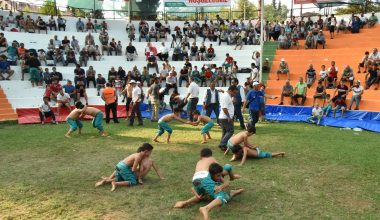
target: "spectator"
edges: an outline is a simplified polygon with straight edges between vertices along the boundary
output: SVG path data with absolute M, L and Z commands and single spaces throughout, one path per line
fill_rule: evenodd
M 233 57 L 230 56 L 228 52 L 226 55 L 226 57 L 224 63 L 222 65 L 226 74 L 230 71 L 227 70 L 233 65 L 234 61 Z
M 27 14 L 27 18 L 25 22 L 25 27 L 24 25 L 25 32 L 34 33 L 35 33 L 35 23 L 33 19 L 28 15 Z M 33 32 L 30 31 L 33 30 Z
M 373 64 L 375 63 L 379 64 L 380 62 L 380 53 L 379 55 L 378 50 L 379 49 L 375 48 L 373 49 L 373 53 L 370 54 L 369 59 L 369 63 Z
M 112 111 L 113 119 L 114 123 L 119 123 L 117 116 L 117 101 L 118 99 L 115 91 L 114 88 L 111 87 L 111 83 L 106 83 L 106 87 L 103 90 L 101 97 L 105 103 L 106 122 L 108 124 L 110 120 L 110 111 Z
M 299 106 L 298 98 L 302 98 L 301 105 L 303 106 L 306 100 L 307 88 L 307 84 L 304 82 L 302 76 L 301 78 L 300 76 L 299 81 L 296 85 L 294 89 L 293 96 L 293 100 L 297 107 L 298 106 Z
M 87 67 L 87 65 L 89 58 L 89 54 L 86 47 L 83 47 L 81 51 L 79 53 L 79 63 L 82 67 L 83 66 Z
M 156 73 L 159 73 L 159 71 L 156 57 L 154 56 L 153 52 L 150 52 L 150 55 L 147 60 L 148 61 L 147 66 L 148 72 L 150 67 L 154 67 L 156 69 Z
M 377 65 L 376 63 L 370 66 L 369 67 L 368 72 L 365 77 L 366 83 L 366 89 L 368 89 L 374 84 L 376 84 L 375 90 L 379 89 L 378 88 L 379 82 L 379 74 L 378 63 Z
M 234 106 L 232 101 L 232 97 L 234 97 L 237 92 L 238 92 L 236 86 L 231 85 L 228 89 L 221 97 L 220 100 L 221 110 L 219 114 L 219 119 L 220 125 L 222 129 L 222 138 L 218 148 L 222 149 L 224 152 L 227 148 L 227 143 L 229 139 L 230 139 L 234 132 L 233 120 L 234 112 Z
M 43 61 L 45 65 L 47 65 L 46 54 L 44 50 L 40 49 L 38 52 L 38 60 L 42 63 Z
M 375 25 L 378 21 L 378 19 L 374 12 L 373 11 L 371 15 L 368 19 L 368 27 L 370 28 L 375 26 Z
M 219 123 L 219 92 L 216 88 L 215 90 L 215 83 L 213 82 L 210 83 L 210 88 L 206 90 L 206 93 L 204 97 L 203 104 L 203 108 L 206 112 L 207 117 L 211 117 L 212 112 L 214 112 L 216 118 L 218 123 Z
M 76 23 L 76 28 L 77 32 L 81 31 L 82 33 L 84 30 L 84 24 L 81 20 L 81 19 L 80 17 Z
M 58 29 L 60 32 L 62 28 L 64 32 L 65 31 L 66 25 L 66 19 L 63 19 L 59 14 L 58 17 L 57 21 L 58 25 Z
M 10 77 L 14 74 L 14 70 L 11 70 L 10 67 L 9 62 L 5 59 L 4 55 L 0 55 L 0 75 L 3 81 L 4 80 L 10 80 Z M 5 74 L 9 75 L 6 77 L 4 77 L 4 73 Z
M 66 66 L 70 63 L 75 63 L 73 64 L 77 65 L 76 57 L 75 56 L 75 52 L 70 48 L 67 53 L 66 59 L 66 63 L 65 66 Z
M 53 16 L 52 14 L 48 21 L 48 25 L 50 29 L 50 31 L 52 31 L 53 27 L 56 32 L 57 30 L 57 25 L 55 20 Z
M 318 81 L 318 85 L 317 85 L 315 93 L 313 97 L 313 103 L 315 103 L 316 99 L 323 99 L 323 105 L 321 106 L 324 106 L 326 98 L 326 92 L 325 88 L 322 83 L 322 81 Z
M 89 31 L 93 32 L 94 28 L 94 24 L 92 22 L 90 18 L 89 18 L 86 24 L 86 31 L 88 31 L 89 33 Z
M 17 46 L 15 42 L 12 42 L 11 46 L 8 47 L 6 51 L 8 56 L 8 58 L 11 62 L 12 64 L 10 65 L 16 64 L 18 59 L 18 55 Z
M 108 25 L 104 19 L 101 24 L 102 29 L 104 30 L 108 30 Z
M 64 92 L 68 94 L 69 94 L 70 98 L 71 98 L 75 101 L 77 100 L 76 91 L 76 90 L 75 86 L 72 85 L 72 81 L 70 80 L 68 80 L 66 84 L 66 85 L 63 86 Z
M 360 68 L 364 68 L 364 72 L 362 73 L 366 73 L 368 68 L 369 57 L 369 53 L 370 52 L 366 51 L 364 56 L 358 66 L 358 72 L 356 73 L 361 73 Z
M 85 45 L 95 45 L 95 43 L 93 35 L 90 33 L 88 33 L 85 37 Z
M 241 129 L 245 129 L 244 119 L 242 113 L 241 108 L 242 110 L 243 103 L 246 104 L 246 102 L 251 101 L 253 100 L 248 100 L 248 96 L 247 98 L 243 87 L 244 86 L 239 85 L 239 80 L 236 78 L 235 77 L 232 81 L 232 85 L 235 86 L 237 91 L 233 97 L 234 113 L 234 117 L 236 117 L 236 120 L 239 120 Z M 250 119 L 253 121 L 255 121 L 255 119 Z M 251 112 L 250 110 L 250 114 L 251 116 Z M 254 105 L 253 103 L 252 107 Z M 257 122 L 256 120 L 255 124 Z M 256 94 L 251 94 L 254 95 Z
M 316 79 L 316 73 L 315 69 L 314 69 L 312 64 L 310 64 L 309 67 L 306 72 L 306 77 L 305 77 L 307 80 L 307 87 L 310 88 Z
M 46 86 L 49 86 L 51 83 L 51 74 L 49 73 L 49 69 L 47 68 L 45 68 L 45 70 L 42 74 L 43 81 L 45 82 Z
M 334 37 L 334 32 L 337 24 L 336 17 L 335 18 L 334 14 L 331 14 L 330 18 L 328 18 L 328 26 L 330 34 L 330 38 L 333 39 Z
M 113 51 L 114 52 L 115 52 L 116 57 L 117 55 L 117 44 L 114 38 L 113 37 L 110 43 L 109 42 L 108 51 L 108 56 L 111 56 Z
M 345 99 L 344 99 L 340 97 L 338 97 L 334 103 L 335 107 L 331 109 L 334 111 L 334 119 L 336 116 L 336 112 L 339 110 L 341 110 L 341 118 L 345 117 L 344 116 L 344 113 L 346 109 L 346 106 Z
M 277 71 L 277 80 L 279 80 L 279 75 L 282 74 L 287 74 L 288 78 L 288 80 L 290 80 L 290 76 L 289 69 L 288 65 L 284 58 L 282 58 L 280 63 L 279 65 L 279 69 Z
M 47 117 L 52 117 L 52 124 L 59 124 L 56 121 L 55 115 L 51 108 L 49 104 L 49 97 L 43 97 L 43 102 L 39 107 L 39 113 L 41 124 L 44 124 Z
M 215 52 L 212 44 L 211 43 L 208 49 L 207 47 L 207 54 L 206 52 L 205 57 L 208 58 L 206 59 L 210 61 L 214 59 L 212 58 L 215 58 L 216 54 L 215 56 Z M 227 57 L 227 54 L 226 55 Z
M 316 123 L 317 127 L 318 126 L 320 125 L 320 121 L 323 115 L 323 111 L 321 107 L 320 107 L 318 103 L 316 103 L 315 102 L 314 107 L 312 110 L 312 116 L 306 119 L 312 123 Z M 317 122 L 313 121 L 316 119 L 317 119 Z
M 350 83 L 350 87 L 354 86 L 353 85 L 354 79 L 354 73 L 352 68 L 348 65 L 343 69 L 341 80 L 341 81 L 345 82 L 349 81 Z
M 135 56 L 137 57 L 138 55 L 136 48 L 132 45 L 132 42 L 130 42 L 128 46 L 126 48 L 126 53 L 127 61 L 133 61 Z
M 134 80 L 131 80 L 132 88 L 133 86 L 132 95 L 132 100 L 133 104 L 132 111 L 131 113 L 129 126 L 133 126 L 135 117 L 136 114 L 139 122 L 138 125 L 141 126 L 143 125 L 143 122 L 141 114 L 140 106 L 142 98 L 142 91 L 141 89 Z
M 143 84 L 145 80 L 147 82 L 147 86 L 151 85 L 150 84 L 150 77 L 149 72 L 146 67 L 143 67 L 143 68 L 142 72 L 141 77 L 136 77 L 136 80 L 140 81 Z
M 333 95 L 332 101 L 334 102 L 339 98 L 343 98 L 341 99 L 346 100 L 347 95 L 349 90 L 347 86 L 342 82 L 344 81 L 340 81 L 339 85 L 336 88 Z
M 177 80 L 176 76 L 174 76 L 175 74 L 175 70 L 173 66 L 173 70 L 169 73 L 169 75 L 166 79 L 165 95 L 166 93 L 167 95 L 169 91 L 172 87 L 175 90 L 177 90 Z
M 117 45 L 116 46 L 116 55 L 122 55 L 123 53 L 122 49 L 123 49 L 121 42 L 122 41 L 118 41 Z
M 89 84 L 91 80 L 92 81 L 95 89 L 96 87 L 96 82 L 95 75 L 96 77 L 96 72 L 93 68 L 93 66 L 89 66 L 89 68 L 86 72 L 86 78 L 87 88 L 89 88 Z
M 157 38 L 157 32 L 152 25 L 150 29 L 149 28 L 148 36 L 148 40 L 150 43 L 152 39 L 155 38 L 157 43 L 158 36 Z
M 9 11 L 9 15 L 7 16 L 6 21 L 7 26 L 9 26 L 9 24 L 13 24 L 13 25 L 17 22 L 14 20 L 16 20 L 14 16 L 13 15 L 12 11 Z
M 31 77 L 30 80 L 32 84 L 32 86 L 33 88 L 35 84 L 36 85 L 38 86 L 42 80 L 41 73 L 40 75 L 41 64 L 39 60 L 32 54 L 30 54 L 29 57 L 29 59 L 27 59 L 25 64 L 27 65 L 29 69 L 29 73 Z
M 324 50 L 325 46 L 325 42 L 326 43 L 325 37 L 322 30 L 320 30 L 318 35 L 316 37 L 316 41 L 315 48 L 317 49 L 319 44 L 321 44 Z
M 359 33 L 360 29 L 361 22 L 359 17 L 355 16 L 351 24 L 351 33 Z
M 169 55 L 169 50 L 170 50 L 167 46 L 166 47 L 164 42 L 163 41 L 161 44 L 161 47 L 159 48 L 157 56 L 158 56 L 161 61 L 164 61 L 168 59 Z
M 112 66 L 108 73 L 108 82 L 112 83 L 111 84 L 111 86 L 116 78 L 117 74 L 117 72 L 113 66 Z
M 64 92 L 62 88 L 61 88 L 57 96 L 57 115 L 60 115 L 60 109 L 61 107 L 65 107 L 68 111 L 70 113 L 71 111 L 70 98 L 69 94 L 65 93 Z
M 71 45 L 72 49 L 77 53 L 81 50 L 80 49 L 79 43 L 77 39 L 75 39 L 75 36 L 72 36 Z
M 355 84 L 350 90 L 352 90 L 353 93 L 350 101 L 349 110 L 351 110 L 354 100 L 356 105 L 355 110 L 359 110 L 359 104 L 361 100 L 362 96 L 362 95 L 364 91 L 363 87 L 360 85 L 360 81 L 358 79 Z
M 77 97 L 76 98 L 77 102 L 78 100 L 79 102 L 81 97 L 85 98 L 86 104 L 87 106 L 88 104 L 88 99 L 86 91 L 86 87 L 83 81 L 78 81 L 78 83 L 75 87 L 76 95 Z
M 77 82 L 80 81 L 84 82 L 85 84 L 85 70 L 82 68 L 81 67 L 79 64 L 76 64 L 76 68 L 74 70 L 74 76 L 75 74 L 74 80 L 74 84 L 77 85 Z
M 18 56 L 19 54 L 20 59 L 24 57 L 27 52 L 27 50 L 28 49 L 24 48 L 24 43 L 20 43 L 20 46 L 17 50 Z
M 66 35 L 62 41 L 62 45 L 61 43 L 63 49 L 66 51 L 68 51 L 70 48 L 70 39 L 69 41 Z
M 338 73 L 338 69 L 335 65 L 335 61 L 331 61 L 331 66 L 328 70 L 327 72 L 328 74 L 327 78 L 328 84 L 327 88 L 329 89 L 330 88 L 335 88 L 336 86 L 337 77 Z
M 288 39 L 284 33 L 281 33 L 281 36 L 280 34 L 278 38 L 279 48 L 282 49 L 288 49 L 290 47 Z M 306 43 L 305 44 L 306 46 Z
M 38 33 L 40 33 L 41 30 L 44 30 L 46 33 L 47 35 L 47 25 L 45 21 L 44 22 L 42 18 L 41 18 L 37 21 L 37 25 L 36 23 L 38 29 Z
M 283 101 L 284 97 L 290 97 L 291 103 L 292 106 L 293 104 L 293 87 L 291 85 L 289 80 L 286 80 L 286 82 L 282 89 L 281 98 L 279 105 L 283 105 Z
M 148 95 L 149 95 L 152 106 L 152 110 L 151 121 L 153 122 L 157 122 L 158 120 L 159 106 L 160 108 L 159 98 L 160 94 L 159 89 L 160 91 L 159 79 L 160 78 L 156 77 L 153 79 L 153 83 L 148 90 Z
M 314 45 L 317 49 L 317 46 L 314 41 L 314 35 L 313 37 L 312 32 L 309 32 L 305 40 L 305 49 L 314 48 Z
M 62 51 L 58 48 L 57 47 L 54 51 L 54 65 L 56 66 L 58 62 L 61 62 L 64 67 L 66 64 L 66 62 Z
M 189 80 L 190 84 L 189 84 L 187 96 L 185 97 L 184 101 L 185 103 L 187 99 L 188 101 L 188 116 L 190 121 L 193 121 L 193 113 L 196 109 L 199 99 L 199 87 L 196 83 L 193 78 L 190 78 Z
M 57 100 L 57 96 L 62 88 L 61 84 L 58 83 L 58 80 L 53 78 L 52 81 L 52 82 L 49 87 L 50 93 L 50 99 L 56 102 Z
M 100 91 L 103 87 L 104 89 L 106 84 L 106 79 L 104 77 L 103 78 L 101 74 L 98 74 L 98 76 L 96 80 L 97 96 L 100 96 Z
M 124 69 L 120 66 L 118 68 L 117 76 L 119 76 L 121 80 L 125 81 L 126 77 L 126 73 Z
M 63 80 L 63 77 L 61 73 L 56 71 L 56 67 L 53 67 L 52 70 L 51 75 L 53 76 L 50 78 L 58 80 L 58 82 Z

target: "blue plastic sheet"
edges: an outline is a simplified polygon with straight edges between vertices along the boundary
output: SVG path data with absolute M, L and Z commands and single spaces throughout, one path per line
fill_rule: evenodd
M 346 111 L 343 118 L 340 117 L 340 110 L 336 114 L 336 118 L 333 118 L 333 112 L 330 112 L 327 117 L 323 117 L 321 121 L 321 125 L 332 126 L 330 127 L 353 128 L 359 128 L 367 130 L 376 132 L 380 132 L 380 112 L 353 111 Z M 266 119 L 279 121 L 283 121 L 304 122 L 309 123 L 306 119 L 311 116 L 312 107 L 286 106 L 267 105 L 265 109 L 266 113 Z

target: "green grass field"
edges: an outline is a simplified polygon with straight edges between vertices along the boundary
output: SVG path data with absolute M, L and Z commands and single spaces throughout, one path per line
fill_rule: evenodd
M 173 132 L 172 144 L 154 144 L 153 158 L 166 179 L 161 182 L 152 169 L 143 185 L 132 187 L 118 187 L 115 192 L 110 192 L 110 185 L 94 189 L 94 185 L 100 176 L 110 174 L 117 162 L 136 150 L 141 143 L 150 142 L 156 131 L 156 125 L 146 121 L 144 127 L 127 127 L 125 123 L 104 125 L 111 137 L 103 138 L 97 136 L 97 131 L 86 121 L 83 133 L 80 137 L 74 134 L 72 139 L 65 139 L 64 134 L 68 128 L 67 124 L 53 125 L 18 125 L 6 123 L 0 124 L 0 219 L 199 219 L 198 208 L 207 203 L 203 203 L 179 210 L 171 208 L 176 201 L 190 198 L 191 180 L 200 150 L 206 146 L 214 149 L 214 155 L 220 163 L 227 163 L 232 155 L 225 157 L 217 147 L 221 136 L 221 130 L 215 127 L 211 134 L 214 139 L 205 145 L 201 145 L 200 127 L 193 127 L 172 122 Z M 211 212 L 211 219 L 380 219 L 380 173 L 379 169 L 380 145 L 380 137 L 378 133 L 346 131 L 327 127 L 318 127 L 301 123 L 258 124 L 258 134 L 249 139 L 254 143 L 269 151 L 286 151 L 287 156 L 283 158 L 248 160 L 243 167 L 235 167 L 235 171 L 244 178 L 231 182 L 231 188 L 243 187 L 246 191 L 225 206 Z M 161 140 L 167 138 L 165 133 Z

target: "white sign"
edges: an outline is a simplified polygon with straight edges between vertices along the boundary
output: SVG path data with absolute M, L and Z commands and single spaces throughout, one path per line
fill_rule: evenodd
M 166 8 L 167 7 L 219 7 L 230 6 L 231 4 L 231 0 L 165 0 L 164 4 Z

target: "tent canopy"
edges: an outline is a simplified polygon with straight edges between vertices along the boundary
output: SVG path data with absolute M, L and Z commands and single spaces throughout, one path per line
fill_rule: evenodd
M 334 7 L 344 5 L 362 5 L 364 4 L 364 0 L 317 0 L 313 3 L 319 8 L 330 7 Z

